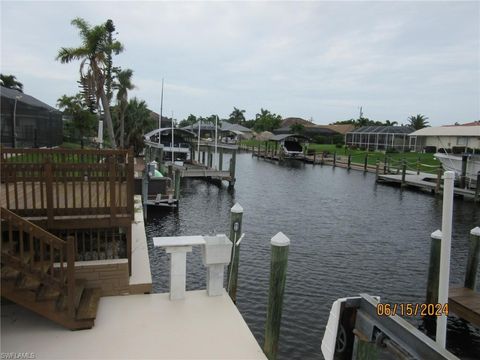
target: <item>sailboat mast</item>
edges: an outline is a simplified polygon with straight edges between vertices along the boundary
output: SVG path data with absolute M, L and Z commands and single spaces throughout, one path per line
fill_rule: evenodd
M 171 125 L 171 142 L 172 142 L 171 147 L 171 151 L 172 165 L 174 162 L 174 127 L 173 112 L 172 110 Z

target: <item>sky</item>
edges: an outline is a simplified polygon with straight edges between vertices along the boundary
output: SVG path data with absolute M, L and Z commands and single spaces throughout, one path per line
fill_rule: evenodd
M 480 120 L 480 2 L 419 1 L 341 2 L 310 1 L 306 2 L 255 1 L 137 2 L 7 1 L 1 0 L 1 73 L 15 75 L 24 85 L 25 92 L 53 106 L 62 94 L 73 95 L 78 91 L 79 63 L 62 64 L 54 59 L 61 47 L 75 47 L 80 45 L 79 31 L 69 23 L 74 17 L 81 17 L 94 26 L 112 18 L 117 30 L 116 38 L 125 46 L 125 51 L 114 58 L 114 65 L 132 69 L 135 88 L 129 95 L 146 101 L 151 110 L 160 113 L 161 83 L 165 78 L 163 114 L 181 120 L 192 114 L 203 117 L 215 114 L 226 119 L 235 107 L 245 110 L 247 119 L 251 119 L 263 108 L 285 117 L 302 117 L 321 125 L 358 117 L 361 105 L 365 117 L 375 120 L 405 123 L 410 115 L 424 114 L 432 126 Z

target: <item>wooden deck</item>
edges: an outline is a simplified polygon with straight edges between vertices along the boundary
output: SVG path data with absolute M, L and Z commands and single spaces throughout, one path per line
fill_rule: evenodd
M 437 186 L 436 183 L 437 176 L 432 174 L 424 173 L 417 174 L 415 173 L 407 173 L 405 176 L 405 185 L 422 189 L 429 191 L 435 192 Z M 386 174 L 378 176 L 378 182 L 401 184 L 402 182 L 402 174 Z M 455 187 L 454 190 L 454 194 L 475 198 L 475 190 L 466 189 Z M 439 192 L 442 192 L 443 186 L 441 184 Z
M 480 326 L 480 293 L 479 293 L 467 288 L 450 288 L 449 299 L 449 311 L 455 314 L 459 317 L 477 326 Z

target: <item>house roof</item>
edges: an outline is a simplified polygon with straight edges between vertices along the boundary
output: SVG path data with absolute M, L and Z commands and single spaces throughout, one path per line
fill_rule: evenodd
M 295 138 L 309 140 L 311 140 L 306 136 L 298 134 L 278 134 L 280 135 L 275 135 L 270 138 L 269 140 L 272 141 L 281 141 L 285 139 L 290 137 Z
M 16 102 L 39 108 L 42 108 L 51 111 L 59 111 L 59 110 L 27 94 L 21 92 L 17 90 L 7 88 L 3 86 L 0 86 L 0 96 L 14 101 L 17 96 L 20 96 Z
M 311 126 L 315 125 L 315 124 L 307 120 L 297 117 L 288 117 L 283 120 L 280 125 L 281 128 L 285 127 L 289 127 L 292 125 L 296 124 L 300 124 L 306 126 Z
M 480 137 L 480 125 L 470 126 L 465 126 L 459 125 L 461 126 L 449 126 L 429 127 L 418 130 L 410 134 L 410 136 L 463 136 Z
M 326 128 L 334 131 L 338 133 L 343 135 L 351 131 L 355 128 L 355 126 L 351 124 L 340 124 L 336 125 L 317 125 L 314 127 L 322 128 Z

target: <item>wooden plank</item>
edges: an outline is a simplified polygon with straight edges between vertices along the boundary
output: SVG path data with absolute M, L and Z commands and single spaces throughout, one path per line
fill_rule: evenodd
M 101 295 L 101 289 L 97 288 L 90 288 L 84 290 L 77 312 L 76 320 L 80 320 L 95 319 L 96 317 L 99 302 Z
M 454 313 L 461 318 L 468 321 L 477 326 L 480 326 L 480 294 L 470 289 L 466 288 L 450 288 L 449 297 L 449 310 Z

